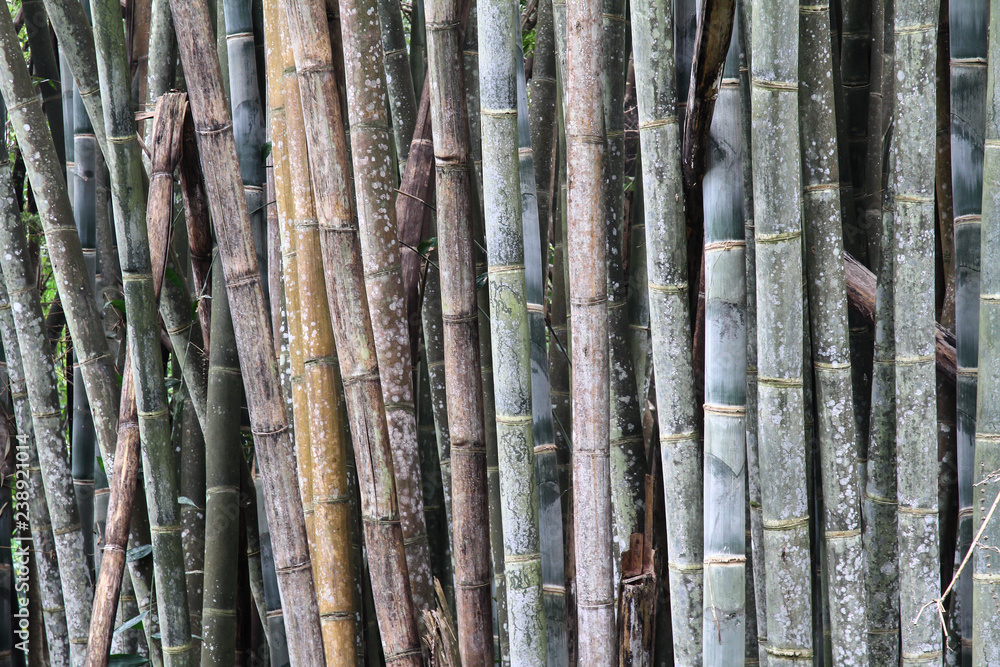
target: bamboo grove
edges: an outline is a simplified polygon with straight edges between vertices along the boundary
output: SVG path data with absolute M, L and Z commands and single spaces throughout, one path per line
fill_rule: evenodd
M 0 666 L 469 666 L 1000 666 L 1000 143 L 1000 11 L 987 0 L 9 0 L 0 20 L 0 91 L 4 136 L 0 172 Z

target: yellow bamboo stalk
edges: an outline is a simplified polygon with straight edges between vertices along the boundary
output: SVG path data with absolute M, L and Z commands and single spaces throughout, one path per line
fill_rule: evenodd
M 341 379 L 325 284 L 318 226 L 312 191 L 306 139 L 293 53 L 289 41 L 283 40 L 284 56 L 285 113 L 288 165 L 291 182 L 294 239 L 298 277 L 299 320 L 302 337 L 301 350 L 304 379 L 298 385 L 304 387 L 311 447 L 311 495 L 313 526 L 310 537 L 315 581 L 328 667 L 353 665 L 358 637 L 351 543 L 351 519 L 347 464 L 348 453 Z M 295 413 L 303 412 L 296 402 Z M 297 395 L 293 384 L 293 402 Z

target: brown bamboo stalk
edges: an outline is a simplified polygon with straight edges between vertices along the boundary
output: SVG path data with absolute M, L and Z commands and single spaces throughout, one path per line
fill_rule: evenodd
M 462 0 L 430 0 L 425 4 L 429 82 L 434 148 L 441 300 L 444 339 L 445 377 L 452 467 L 451 478 L 456 601 L 459 650 L 464 665 L 487 665 L 493 661 L 492 618 L 490 591 L 490 551 L 483 385 L 480 367 L 476 281 L 473 253 L 473 202 L 471 152 L 459 23 Z
M 210 349 L 210 328 L 211 300 L 211 282 L 209 275 L 212 258 L 212 240 L 211 229 L 208 218 L 208 205 L 200 171 L 198 147 L 192 118 L 188 114 L 184 127 L 183 148 L 179 170 L 183 205 L 192 267 L 194 295 L 198 302 L 197 308 L 205 349 Z
M 350 420 L 358 472 L 365 537 L 373 594 L 387 664 L 421 665 L 416 616 L 412 602 L 396 490 L 393 454 L 386 422 L 375 337 L 368 309 L 358 229 L 352 214 L 346 142 L 336 85 L 330 65 L 331 51 L 328 34 L 319 28 L 325 25 L 325 9 L 320 2 L 286 3 L 299 81 L 313 183 L 313 191 L 321 232 L 321 241 L 328 292 Z M 345 52 L 353 52 L 352 44 L 345 44 Z M 392 168 L 385 165 L 387 177 L 392 175 Z M 366 150 L 355 148 L 356 158 Z M 377 28 L 377 10 L 372 13 Z M 345 23 L 345 33 L 354 31 Z
M 292 221 L 296 256 L 303 379 L 301 383 L 305 405 L 295 405 L 295 414 L 302 413 L 308 422 L 310 472 L 312 487 L 308 494 L 312 501 L 313 526 L 310 545 L 328 665 L 352 665 L 359 640 L 357 617 L 358 601 L 355 596 L 350 527 L 351 517 L 347 467 L 347 434 L 343 418 L 341 380 L 325 285 L 318 224 L 313 199 L 298 83 L 290 44 L 284 42 L 285 86 L 285 110 L 288 168 L 291 177 Z M 304 448 L 298 448 L 301 461 Z
M 171 1 L 175 29 L 191 102 L 209 206 L 214 221 L 234 320 L 237 345 L 246 388 L 254 443 L 267 501 L 268 523 L 273 531 L 274 561 L 282 598 L 296 603 L 283 610 L 289 650 L 293 664 L 324 665 L 322 640 L 300 495 L 295 474 L 295 459 L 268 320 L 267 309 L 237 160 L 231 120 L 219 65 L 214 48 L 206 2 Z
M 87 667 L 103 667 L 108 664 L 115 619 L 126 559 L 126 551 L 140 463 L 138 416 L 130 354 L 126 353 L 119 418 L 118 436 L 105 531 L 102 563 L 95 593 L 87 655 Z M 186 108 L 186 95 L 178 93 L 161 96 L 157 104 L 152 136 L 151 159 L 152 168 L 146 216 L 154 278 L 154 294 L 159 297 L 166 267 L 167 247 L 170 237 L 172 186 L 172 174 L 180 155 L 182 126 Z

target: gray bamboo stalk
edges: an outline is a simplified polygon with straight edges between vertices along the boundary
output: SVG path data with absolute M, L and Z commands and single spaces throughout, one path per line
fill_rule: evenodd
M 72 208 L 65 186 L 65 166 L 58 158 L 38 99 L 27 71 L 11 21 L 0 16 L 0 90 L 10 109 L 11 123 L 23 154 L 36 156 L 25 164 L 39 210 L 56 285 L 64 309 L 95 420 L 98 442 L 107 465 L 111 465 L 116 439 L 118 406 L 117 383 L 99 310 L 97 306 L 73 217 Z
M 763 524 L 764 556 L 766 567 L 767 650 L 769 665 L 787 664 L 813 655 L 812 618 L 806 460 L 806 433 L 803 379 L 805 370 L 802 346 L 785 343 L 802 339 L 805 320 L 803 311 L 802 180 L 798 133 L 799 32 L 797 3 L 781 0 L 758 0 L 753 4 L 751 30 L 751 64 L 752 142 L 754 177 L 758 368 L 758 414 L 769 416 L 758 420 L 758 448 Z
M 627 298 L 628 278 L 624 272 L 623 243 L 625 229 L 624 208 L 625 154 L 624 121 L 624 99 L 627 64 L 625 0 L 603 0 L 604 77 L 603 98 L 607 152 L 604 164 L 603 185 L 604 207 L 607 231 L 609 364 L 611 419 L 611 452 L 612 500 L 614 531 L 614 565 L 617 582 L 621 554 L 629 549 L 630 535 L 642 526 L 644 476 L 646 469 L 640 407 L 635 380 L 628 325 Z
M 225 27 L 228 58 L 226 71 L 228 76 L 234 135 L 247 204 L 250 215 L 255 247 L 262 280 L 267 278 L 266 217 L 264 192 L 265 174 L 263 147 L 265 139 L 266 121 L 262 101 L 259 95 L 258 77 L 265 74 L 256 70 L 251 4 L 250 0 L 223 0 Z
M 27 500 L 31 535 L 37 577 L 37 585 L 43 607 L 43 620 L 49 660 L 52 665 L 70 665 L 70 641 L 51 520 L 40 471 L 31 410 L 29 403 L 19 344 L 10 301 L 5 283 L 0 280 L 0 336 L 7 362 L 7 370 L 19 434 L 16 446 L 16 459 L 19 463 L 23 455 L 27 458 L 29 496 Z
M 517 56 L 518 16 L 512 3 L 490 0 L 477 6 L 477 24 L 480 53 L 480 116 L 482 143 L 484 200 L 491 334 L 504 557 L 510 660 L 515 665 L 543 665 L 546 661 L 546 623 L 543 597 L 538 518 L 538 501 L 532 427 L 531 367 L 518 161 L 516 60 Z
M 747 554 L 751 562 L 746 571 L 751 576 L 754 606 L 753 610 L 756 636 L 753 654 L 761 666 L 767 667 L 768 661 L 764 648 L 767 642 L 767 628 L 763 533 L 758 441 L 757 324 L 755 223 L 754 216 L 752 144 L 751 134 L 752 118 L 749 64 L 750 22 L 750 0 L 738 0 L 737 33 L 740 43 L 740 116 L 743 165 L 743 209 L 746 250 L 746 396 L 747 526 L 750 548 Z M 751 603 L 748 592 L 747 607 Z M 747 664 L 753 664 L 748 656 Z
M 187 383 L 183 383 L 174 394 L 174 402 L 177 407 L 173 421 L 175 449 L 180 455 L 179 497 L 186 499 L 181 504 L 182 543 L 192 643 L 192 663 L 199 666 L 203 633 L 204 558 L 206 545 L 206 441 L 191 400 Z
M 233 325 L 221 271 L 215 271 L 213 278 L 216 284 L 213 312 L 208 388 L 209 411 L 206 432 L 206 517 L 205 582 L 202 613 L 202 635 L 201 662 L 205 667 L 229 664 L 235 651 L 238 554 L 241 437 L 239 431 L 232 427 L 238 422 L 242 396 L 242 387 Z
M 265 604 L 265 621 L 267 628 L 270 663 L 276 667 L 286 667 L 291 664 L 292 651 L 286 632 L 285 616 L 281 600 L 270 525 L 265 512 L 258 511 L 256 517 L 258 521 L 258 537 Z M 262 476 L 258 473 L 254 484 L 257 509 L 264 505 L 265 511 L 267 506 Z M 246 519 L 253 519 L 248 513 Z
M 322 641 L 300 496 L 295 473 L 294 456 L 267 313 L 244 193 L 232 185 L 241 182 L 229 112 L 222 81 L 222 69 L 216 60 L 210 34 L 211 26 L 205 3 L 170 2 L 178 44 L 188 86 L 210 210 L 215 221 L 232 313 L 239 313 L 239 326 L 234 325 L 241 367 L 253 368 L 253 381 L 245 384 L 257 460 L 262 472 L 263 490 L 271 502 L 267 503 L 268 523 L 275 532 L 274 563 L 284 598 L 298 601 L 284 616 L 291 659 L 298 664 L 323 665 Z
M 632 27 L 642 161 L 649 289 L 650 320 L 664 482 L 669 561 L 668 565 L 674 658 L 680 665 L 699 665 L 702 651 L 702 622 L 703 552 L 702 468 L 700 435 L 695 414 L 686 239 L 682 193 L 675 61 L 672 47 L 674 31 L 674 4 L 640 0 L 633 6 Z
M 844 104 L 841 112 L 845 122 L 847 144 L 846 149 L 849 159 L 851 180 L 856 196 L 856 203 L 860 204 L 864 184 L 867 146 L 870 68 L 871 62 L 873 4 L 862 0 L 848 0 L 840 4 L 840 23 L 839 62 L 832 62 L 832 66 L 838 69 Z
M 443 322 L 441 310 L 441 289 L 439 267 L 429 265 L 425 273 L 421 309 L 421 317 L 424 342 L 424 353 L 428 370 L 429 390 L 438 458 L 442 480 L 442 489 L 449 542 L 453 533 L 452 470 L 450 435 L 448 417 L 445 372 L 445 357 L 443 341 Z M 436 264 L 438 260 L 436 250 L 429 253 L 430 261 Z
M 153 275 L 143 182 L 143 168 L 134 119 L 124 38 L 119 18 L 120 10 L 114 2 L 93 1 L 97 61 L 105 118 L 103 119 L 109 150 L 105 155 L 108 164 L 117 237 L 122 240 L 118 247 L 123 279 L 127 319 L 128 345 L 133 363 L 136 403 L 142 445 L 141 450 L 147 503 L 150 514 L 154 567 L 162 647 L 165 665 L 189 665 L 192 660 L 192 644 L 181 534 L 181 514 L 178 502 L 178 472 L 171 444 L 165 387 L 162 380 L 162 364 L 157 300 L 154 294 Z
M 41 474 L 50 515 L 67 622 L 71 664 L 82 665 L 85 657 L 93 591 L 93 583 L 83 549 L 83 538 L 69 463 L 56 382 L 56 373 L 44 324 L 39 294 L 30 272 L 27 244 L 12 192 L 12 183 L 5 153 L 0 158 L 0 229 L 0 247 L 4 248 L 3 272 L 17 333 Z
M 14 644 L 14 613 L 21 615 L 18 600 L 15 594 L 12 539 L 17 536 L 14 532 L 13 488 L 15 487 L 13 461 L 14 424 L 13 415 L 8 412 L 10 403 L 8 394 L 4 393 L 4 414 L 0 423 L 0 436 L 3 442 L 4 463 L 0 467 L 0 533 L 4 540 L 0 547 L 0 616 L 0 665 L 10 667 L 12 663 Z M 6 360 L 0 354 L 0 364 Z M 5 383 L 7 377 L 0 376 Z M 29 567 L 26 562 L 22 567 Z
M 926 131 L 935 114 L 935 77 L 927 74 L 935 71 L 938 4 L 935 0 L 901 0 L 895 4 L 894 31 L 895 66 L 894 71 L 896 107 L 893 116 L 893 140 L 889 151 L 894 163 L 891 175 L 895 223 L 895 241 L 891 253 L 896 257 L 893 302 L 895 327 L 897 480 L 900 587 L 901 656 L 903 666 L 939 663 L 942 654 L 941 633 L 937 618 L 926 614 L 917 619 L 918 608 L 936 597 L 939 589 L 938 496 L 938 473 L 935 370 L 934 232 L 935 156 L 935 137 Z
M 63 129 L 65 152 L 64 158 L 66 169 L 65 173 L 70 200 L 75 202 L 74 187 L 74 176 L 76 172 L 74 150 L 74 130 L 75 126 L 74 109 L 74 94 L 78 94 L 77 88 L 64 53 L 60 52 L 60 74 L 62 81 L 61 86 Z
M 973 524 L 972 514 L 977 498 L 982 505 L 983 491 L 973 489 L 973 481 L 982 479 L 983 470 L 972 467 L 976 456 L 976 442 L 977 368 L 979 355 L 981 219 L 983 196 L 983 160 L 987 94 L 987 31 L 991 4 L 983 0 L 949 0 L 950 41 L 951 173 L 955 256 L 953 262 L 956 347 L 958 371 L 956 381 L 958 481 L 959 504 L 957 560 L 965 557 L 979 524 Z M 973 570 L 967 567 L 962 571 L 957 590 L 963 665 L 971 661 L 973 622 Z
M 637 396 L 641 416 L 646 413 L 653 368 L 650 363 L 651 349 L 651 333 L 650 329 L 647 260 L 647 252 L 645 236 L 645 213 L 643 203 L 644 194 L 641 170 L 641 153 L 636 155 L 636 162 L 633 186 L 630 227 L 629 270 L 626 303 L 630 341 Z M 553 269 L 553 281 L 556 273 Z
M 414 87 L 416 99 L 420 100 L 426 77 L 426 45 L 424 0 L 413 0 L 411 7 L 409 44 L 410 48 L 409 59 L 409 64 L 411 71 L 411 77 Z
M 362 256 L 390 438 L 393 448 L 399 512 L 407 545 L 407 564 L 414 603 L 418 609 L 429 608 L 433 599 L 421 494 L 412 381 L 412 363 L 406 320 L 398 315 L 404 300 L 394 202 L 394 187 L 387 111 L 384 105 L 385 79 L 376 0 L 341 0 L 344 53 L 369 53 L 368 59 L 345 58 L 347 100 Z
M 1000 80 L 994 67 L 989 69 L 986 88 L 985 143 L 983 175 L 982 224 L 981 228 L 982 268 L 980 287 L 980 309 L 979 384 L 975 451 L 974 528 L 985 531 L 979 540 L 983 546 L 994 544 L 1000 537 L 1000 525 L 995 517 L 987 520 L 985 512 L 999 492 L 996 473 L 1000 466 L 1000 405 L 996 400 L 1000 378 L 1000 244 L 1000 180 Z M 1000 580 L 990 551 L 980 546 L 973 557 L 972 643 L 972 664 L 978 667 L 1000 662 L 1000 640 L 992 630 L 1000 621 L 1000 612 L 995 605 L 995 597 Z M 987 58 L 1000 62 L 1000 12 L 994 7 L 990 13 Z
M 399 0 L 379 0 L 378 7 L 381 26 L 381 36 L 384 54 L 385 78 L 391 113 L 392 127 L 399 173 L 404 173 L 414 132 L 418 109 L 409 62 L 406 37 L 401 9 Z
M 741 665 L 745 656 L 746 566 L 745 488 L 746 460 L 746 248 L 743 210 L 742 138 L 740 132 L 740 95 L 738 75 L 738 40 L 731 41 L 709 136 L 707 167 L 703 182 L 705 233 L 705 376 L 704 439 L 705 446 L 704 541 L 703 661 L 707 665 Z
M 569 242 L 567 249 L 570 300 L 573 318 L 572 339 L 573 471 L 577 604 L 579 660 L 584 664 L 611 664 L 616 654 L 614 564 L 610 446 L 611 431 L 609 381 L 610 362 L 608 336 L 607 202 L 602 185 L 607 157 L 603 104 L 605 83 L 595 75 L 606 65 L 604 46 L 601 32 L 602 2 L 592 1 L 567 4 L 566 107 Z
M 552 127 L 541 147 L 543 152 L 537 164 L 534 158 L 531 121 L 525 77 L 523 53 L 520 38 L 518 42 L 517 83 L 518 131 L 522 226 L 524 241 L 525 274 L 530 350 L 533 438 L 534 444 L 536 477 L 539 494 L 539 524 L 543 594 L 546 616 L 547 664 L 551 666 L 568 664 L 564 564 L 564 545 L 558 458 L 554 438 L 553 417 L 548 377 L 547 336 L 544 306 L 548 259 L 547 245 L 552 153 Z M 542 185 L 539 179 L 544 179 L 546 190 L 544 216 L 539 190 Z M 550 31 L 548 49 L 554 67 L 552 35 Z M 550 120 L 555 121 L 555 103 L 551 99 Z M 548 174 L 539 177 L 536 165 Z M 533 125 L 547 122 L 539 119 Z
M 64 56 L 81 95 L 103 155 L 107 153 L 107 144 L 103 120 L 104 114 L 97 68 L 93 34 L 90 24 L 89 15 L 90 5 L 84 2 L 62 2 L 58 0 L 45 0 L 44 5 L 60 48 L 60 55 Z
M 422 489 L 425 502 L 424 506 L 431 553 L 439 555 L 431 563 L 433 576 L 440 581 L 447 591 L 448 582 L 453 581 L 453 572 L 449 530 L 445 510 L 443 485 L 437 450 L 437 440 L 431 405 L 430 384 L 426 366 L 426 360 L 422 357 L 418 371 L 418 391 L 417 404 L 421 470 L 423 475 Z
M 427 46 L 431 120 L 434 137 L 435 171 L 445 381 L 452 462 L 451 474 L 453 543 L 462 547 L 453 551 L 459 650 L 463 663 L 471 665 L 493 663 L 489 523 L 485 433 L 474 259 L 473 220 L 479 204 L 474 193 L 470 142 L 461 51 L 461 0 L 430 0 L 426 6 Z
M 95 295 L 100 292 L 95 279 L 98 267 L 96 228 L 96 191 L 97 143 L 77 88 L 73 85 L 72 105 L 74 172 L 70 177 L 73 182 L 74 213 L 86 264 L 92 280 L 91 286 Z M 93 417 L 84 387 L 83 371 L 76 363 L 73 370 L 74 387 L 80 389 L 73 392 L 73 414 L 71 462 L 84 537 L 85 549 L 92 572 L 94 571 L 94 520 L 95 514 L 94 495 L 96 440 Z
M 860 488 L 856 455 L 858 449 L 855 415 L 845 277 L 843 267 L 843 227 L 841 211 L 840 180 L 833 79 L 828 75 L 834 66 L 830 38 L 830 7 L 828 2 L 800 4 L 799 115 L 802 132 L 803 186 L 803 222 L 807 247 L 806 260 L 816 417 L 824 514 L 821 520 L 826 558 L 824 565 L 827 580 L 824 601 L 830 619 L 832 655 L 836 665 L 864 665 L 868 659 L 864 571 L 857 564 L 863 562 Z

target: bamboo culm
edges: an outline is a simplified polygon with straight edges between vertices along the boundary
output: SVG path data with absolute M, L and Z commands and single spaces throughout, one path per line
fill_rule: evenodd
M 985 146 L 983 177 L 982 222 L 981 226 L 982 270 L 980 286 L 980 312 L 978 374 L 979 383 L 974 470 L 974 510 L 973 525 L 978 531 L 987 519 L 985 514 L 1000 492 L 996 472 L 1000 467 L 1000 405 L 994 398 L 1000 387 L 1000 254 L 1000 126 L 1000 81 L 995 68 L 989 68 L 986 87 Z M 1000 613 L 995 602 L 998 584 L 995 564 L 989 551 L 980 546 L 974 555 L 973 565 L 972 620 L 972 664 L 978 667 L 1000 662 L 1000 640 L 992 630 L 1000 621 Z M 1000 12 L 993 8 L 989 22 L 988 58 L 1000 62 Z M 1000 526 L 994 516 L 980 539 L 982 545 L 995 544 L 1000 537 Z
M 690 342 L 691 336 L 687 256 L 680 158 L 680 131 L 677 113 L 677 86 L 673 42 L 675 5 L 641 0 L 633 6 L 633 42 L 643 175 L 643 189 L 646 226 L 648 285 L 653 358 L 658 410 L 660 447 L 663 469 L 669 561 L 668 565 L 674 658 L 680 665 L 698 665 L 702 649 L 703 525 L 701 444 L 694 406 L 694 374 Z
M 804 339 L 802 220 L 801 160 L 798 140 L 799 20 L 797 3 L 780 0 L 755 0 L 751 20 L 752 140 L 754 176 L 756 287 L 758 364 L 758 414 L 771 416 L 758 421 L 758 450 L 763 520 L 768 665 L 794 663 L 795 656 L 813 656 L 812 615 L 807 480 L 803 346 L 783 342 Z
M 898 528 L 901 649 L 902 665 L 920 665 L 940 662 L 942 650 L 940 626 L 933 614 L 917 615 L 922 604 L 937 597 L 939 572 L 938 553 L 938 471 L 935 376 L 934 225 L 934 172 L 935 138 L 925 131 L 935 115 L 935 78 L 926 74 L 935 70 L 938 3 L 934 0 L 901 0 L 895 4 L 894 29 L 894 52 L 895 110 L 893 116 L 893 136 L 890 152 L 895 235 L 891 253 L 896 257 L 893 300 L 894 307 Z

